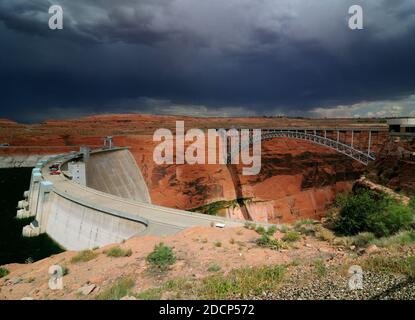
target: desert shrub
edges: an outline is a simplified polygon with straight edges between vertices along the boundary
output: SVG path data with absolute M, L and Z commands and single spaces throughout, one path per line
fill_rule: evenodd
M 276 239 L 267 235 L 268 234 L 264 234 L 254 242 L 259 246 L 269 248 L 275 250 L 285 249 L 289 247 L 288 246 L 286 242 L 279 240 Z
M 62 276 L 64 276 L 69 274 L 69 268 L 65 266 L 61 266 L 62 270 Z
M 207 270 L 209 272 L 217 272 L 221 270 L 220 264 L 219 266 L 217 263 L 213 263 L 211 264 L 210 264 Z
M 306 235 L 314 235 L 316 230 L 316 221 L 309 219 L 304 219 L 297 221 L 294 227 L 295 230 L 300 233 Z
M 316 221 L 315 221 L 311 219 L 300 219 L 302 220 L 298 220 L 295 224 L 295 228 L 299 228 L 305 225 L 312 225 L 316 224 Z
M 372 238 L 371 243 L 376 245 L 380 247 L 401 246 L 402 245 L 410 245 L 415 243 L 415 230 L 408 230 L 406 231 L 402 231 L 392 236 L 388 237 L 384 237 L 377 239 L 373 239 Z
M 318 239 L 324 241 L 326 241 L 330 243 L 335 239 L 335 236 L 333 232 L 327 229 L 321 227 L 315 234 Z
M 362 232 L 352 237 L 351 236 L 349 242 L 351 245 L 355 245 L 357 247 L 365 247 L 371 243 L 372 241 L 376 239 L 376 237 L 373 233 L 369 232 Z
M 114 285 L 100 293 L 96 298 L 98 300 L 118 300 L 125 296 L 132 294 L 131 292 L 135 285 L 135 280 L 129 277 L 122 277 L 116 281 Z
M 215 241 L 214 244 L 215 247 L 222 247 L 222 242 L 219 241 Z
M 284 224 L 280 225 L 278 229 L 279 229 L 280 232 L 285 233 L 291 229 L 290 226 L 286 225 L 287 224 Z
M 290 242 L 294 242 L 298 241 L 301 237 L 299 233 L 295 231 L 289 231 L 285 233 L 282 239 L 283 241 Z
M 130 249 L 123 249 L 118 246 L 112 248 L 105 252 L 108 257 L 128 257 L 132 255 L 132 250 Z
M 3 267 L 0 267 L 0 278 L 7 276 L 9 274 L 9 270 Z
M 159 243 L 159 244 L 155 246 L 154 250 L 146 257 L 146 261 L 151 265 L 149 266 L 155 267 L 161 269 L 166 269 L 171 265 L 172 265 L 176 262 L 176 258 L 174 253 L 171 247 L 167 246 L 162 242 Z
M 99 254 L 91 250 L 84 250 L 80 252 L 75 256 L 71 259 L 71 263 L 75 263 L 86 262 L 95 259 L 98 255 Z
M 244 226 L 245 228 L 251 230 L 255 230 L 256 228 L 256 224 L 250 222 L 246 222 Z
M 266 231 L 264 227 L 262 226 L 258 226 L 255 230 L 258 234 L 262 234 L 261 235 L 266 233 Z
M 217 274 L 203 279 L 201 284 L 197 289 L 198 296 L 203 299 L 225 299 L 240 298 L 244 299 L 253 296 L 257 296 L 263 294 L 264 292 L 277 290 L 283 279 L 286 271 L 286 267 L 281 265 L 276 266 L 266 266 L 251 268 L 245 268 L 232 270 L 228 275 Z
M 354 235 L 365 231 L 374 233 L 377 237 L 388 236 L 408 227 L 413 222 L 413 212 L 409 206 L 402 205 L 390 197 L 384 194 L 378 194 L 372 191 L 359 190 L 355 194 L 351 194 L 346 197 L 343 194 L 338 201 L 337 199 L 335 204 L 340 205 L 340 211 L 334 222 L 335 229 L 340 233 L 346 235 Z
M 322 260 L 317 260 L 315 261 L 314 262 L 314 271 L 317 276 L 320 277 L 326 276 L 328 271 L 327 268 Z
M 273 226 L 270 226 L 266 231 L 266 232 L 269 236 L 273 236 L 277 230 L 277 228 L 274 224 Z

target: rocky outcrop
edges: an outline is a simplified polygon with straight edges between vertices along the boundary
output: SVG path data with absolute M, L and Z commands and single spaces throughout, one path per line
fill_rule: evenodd
M 368 166 L 366 175 L 368 179 L 374 182 L 385 186 L 392 189 L 396 192 L 403 192 L 409 195 L 415 195 L 415 141 L 401 141 L 390 139 L 383 147 L 380 151 L 376 160 Z

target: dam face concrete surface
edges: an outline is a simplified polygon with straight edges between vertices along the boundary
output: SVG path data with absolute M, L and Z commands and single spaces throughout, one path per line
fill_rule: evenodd
M 120 242 L 125 239 L 140 235 L 150 235 L 161 236 L 174 234 L 188 227 L 202 225 L 206 226 L 215 225 L 222 227 L 243 225 L 243 221 L 239 221 L 162 207 L 150 204 L 150 198 L 148 190 L 139 168 L 129 150 L 125 148 L 115 148 L 94 151 L 85 159 L 86 181 L 86 186 L 71 180 L 71 176 L 67 170 L 69 161 L 83 161 L 84 155 L 78 153 L 56 156 L 38 163 L 33 171 L 29 191 L 24 193 L 28 201 L 22 201 L 17 216 L 21 218 L 26 217 L 36 217 L 33 222 L 23 228 L 23 235 L 29 237 L 46 233 L 63 247 L 69 250 L 79 250 L 103 246 L 112 243 Z M 50 171 L 50 166 L 56 165 L 58 162 L 60 171 Z
M 122 198 L 140 201 L 147 203 L 151 203 L 149 192 L 141 172 L 132 155 L 128 150 L 120 150 L 115 152 L 99 153 L 92 154 L 86 165 L 87 186 L 100 191 L 121 197 Z

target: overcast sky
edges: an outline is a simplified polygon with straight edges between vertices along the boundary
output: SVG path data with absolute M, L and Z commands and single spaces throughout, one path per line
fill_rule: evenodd
M 415 1 L 407 0 L 197 0 L 0 0 L 0 116 L 27 122 L 55 118 L 75 117 L 95 113 L 131 112 L 226 116 L 279 115 L 320 117 L 389 116 L 415 115 Z M 348 28 L 348 8 L 354 4 L 361 4 L 364 10 L 364 30 L 353 31 Z M 48 9 L 51 4 L 61 5 L 64 11 L 64 30 L 50 30 Z

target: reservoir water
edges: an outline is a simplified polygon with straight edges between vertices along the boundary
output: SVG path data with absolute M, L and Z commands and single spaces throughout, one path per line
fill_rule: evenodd
M 11 169 L 0 169 L 0 265 L 11 263 L 23 263 L 31 261 L 36 261 L 57 253 L 64 251 L 58 244 L 45 234 L 32 238 L 25 238 L 21 235 L 23 226 L 28 225 L 33 218 L 19 220 L 15 218 L 17 209 L 17 202 L 23 199 L 23 192 L 29 189 L 30 179 L 32 168 L 13 168 Z

